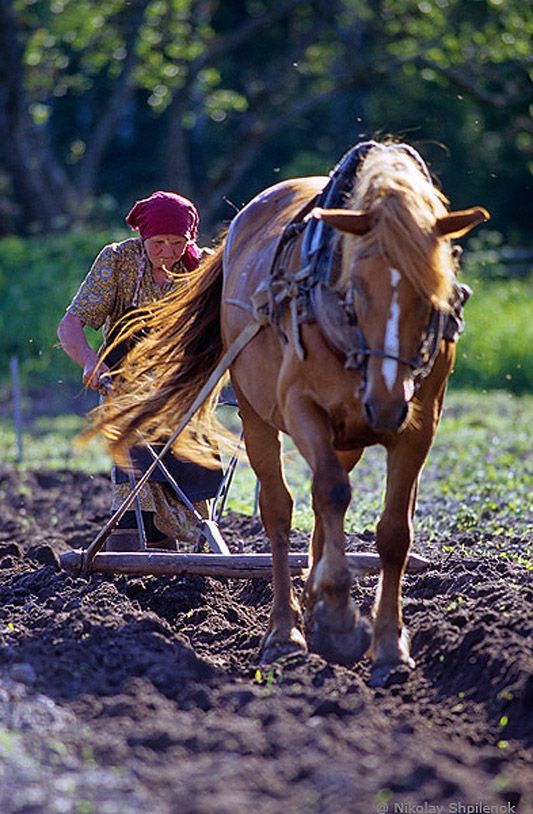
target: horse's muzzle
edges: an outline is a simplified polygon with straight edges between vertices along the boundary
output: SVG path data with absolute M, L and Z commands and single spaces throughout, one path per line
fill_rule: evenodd
M 396 401 L 383 403 L 368 397 L 364 401 L 364 409 L 366 417 L 371 429 L 376 432 L 396 432 L 402 427 L 406 420 L 408 415 L 408 402 L 403 398 Z

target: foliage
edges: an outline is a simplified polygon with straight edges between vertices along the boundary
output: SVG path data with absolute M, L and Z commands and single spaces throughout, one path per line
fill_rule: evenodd
M 459 339 L 455 373 L 450 381 L 453 388 L 467 387 L 480 390 L 488 388 L 507 389 L 516 393 L 531 393 L 533 389 L 533 367 L 530 350 L 533 346 L 533 328 L 530 305 L 533 293 L 533 282 L 531 278 L 524 281 L 510 279 L 498 280 L 472 279 L 474 294 L 465 307 L 466 327 L 463 336 Z
M 5 0 L 0 26 L 6 33 L 6 68 L 2 91 L 14 102 L 5 109 L 15 118 L 0 121 L 6 152 L 0 151 L 0 191 L 5 230 L 60 223 L 89 217 L 100 221 L 124 211 L 133 198 L 158 186 L 178 188 L 196 199 L 209 226 L 232 214 L 226 197 L 239 206 L 261 188 L 300 166 L 329 169 L 351 143 L 381 132 L 399 133 L 422 147 L 457 205 L 483 204 L 492 210 L 497 227 L 517 242 L 526 234 L 526 172 L 533 153 L 533 137 L 527 110 L 531 101 L 529 60 L 533 13 L 523 0 L 367 0 L 216 0 L 210 3 L 187 0 Z
M 77 415 L 61 415 L 56 417 L 41 417 L 29 423 L 24 423 L 22 437 L 23 459 L 24 466 L 34 470 L 43 467 L 53 469 L 77 469 L 92 473 L 105 471 L 110 468 L 110 460 L 101 442 L 97 440 L 81 445 L 78 441 L 79 435 L 86 426 L 86 421 Z M 2 460 L 6 463 L 15 463 L 17 458 L 17 447 L 13 423 L 7 418 L 0 418 L 0 446 Z
M 415 536 L 421 542 L 425 539 L 439 540 L 446 552 L 453 546 L 491 556 L 517 558 L 524 562 L 533 529 L 529 507 L 533 478 L 529 431 L 533 416 L 533 400 L 531 396 L 516 397 L 504 392 L 484 393 L 454 390 L 447 395 L 444 415 L 422 476 L 415 520 Z M 367 449 L 351 476 L 353 495 L 347 518 L 346 530 L 370 539 L 381 511 L 384 492 L 386 456 L 383 449 L 374 447 Z M 310 499 L 309 469 L 289 442 L 285 442 L 285 468 L 290 490 L 294 499 L 294 526 L 310 530 L 313 522 Z M 237 511 L 252 513 L 255 480 L 246 466 L 240 466 L 228 506 Z
M 125 236 L 85 232 L 80 230 L 64 236 L 57 235 L 35 238 L 5 237 L 0 240 L 0 334 L 2 338 L 0 349 L 0 381 L 5 378 L 11 355 L 19 356 L 25 380 L 54 382 L 64 377 L 72 379 L 80 376 L 77 367 L 60 349 L 56 336 L 57 326 L 67 306 L 94 259 L 104 244 Z M 99 338 L 92 337 L 96 345 Z

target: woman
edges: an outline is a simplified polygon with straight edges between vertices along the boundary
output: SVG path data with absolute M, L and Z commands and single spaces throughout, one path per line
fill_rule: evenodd
M 105 246 L 96 259 L 59 325 L 58 336 L 64 351 L 83 368 L 83 383 L 95 390 L 101 389 L 103 379 L 110 370 L 109 364 L 117 365 L 121 354 L 115 353 L 102 362 L 98 354 L 89 346 L 84 330 L 86 326 L 96 330 L 103 326 L 104 345 L 108 343 L 119 322 L 132 310 L 160 299 L 172 291 L 175 284 L 173 275 L 194 270 L 199 264 L 202 254 L 196 242 L 199 217 L 194 204 L 183 196 L 170 192 L 156 191 L 148 198 L 135 202 L 125 221 L 141 236 Z M 177 498 L 157 469 L 140 494 L 140 499 L 147 542 L 152 547 L 176 549 L 176 536 L 182 542 L 192 542 L 195 532 L 195 521 L 191 514 Z M 221 477 L 220 470 L 209 470 L 191 463 L 179 461 L 169 454 L 164 463 L 192 502 L 204 501 L 215 494 Z M 139 549 L 139 536 L 133 511 L 127 511 L 106 544 L 107 551 L 126 551 Z M 112 471 L 113 493 L 112 511 L 119 507 L 130 491 L 128 475 L 115 466 Z M 137 446 L 131 452 L 132 461 L 142 470 L 152 460 Z

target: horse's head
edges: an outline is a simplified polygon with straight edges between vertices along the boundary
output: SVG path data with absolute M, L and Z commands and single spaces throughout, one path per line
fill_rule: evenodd
M 315 210 L 314 215 L 341 232 L 342 270 L 337 288 L 352 300 L 361 332 L 365 358 L 363 403 L 369 426 L 376 431 L 399 431 L 409 416 L 409 405 L 415 391 L 415 378 L 423 363 L 423 351 L 434 334 L 439 345 L 443 335 L 436 333 L 440 314 L 446 313 L 453 290 L 455 265 L 452 256 L 450 238 L 461 236 L 490 216 L 483 208 L 476 208 L 450 213 L 444 205 L 445 199 L 433 186 L 409 157 L 401 156 L 398 164 L 402 177 L 390 183 L 394 170 L 381 169 L 380 188 L 369 191 L 364 185 L 365 162 L 358 178 L 358 187 L 363 183 L 363 191 L 356 203 L 366 204 L 364 211 L 342 210 Z M 410 184 L 409 173 L 414 174 L 414 180 Z

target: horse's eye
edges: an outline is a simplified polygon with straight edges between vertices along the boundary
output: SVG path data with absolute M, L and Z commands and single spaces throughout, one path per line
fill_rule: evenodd
M 354 288 L 354 300 L 362 305 L 367 305 L 370 299 L 370 295 L 363 287 L 359 285 Z
M 364 315 L 368 308 L 369 304 L 369 297 L 367 292 L 359 285 L 353 285 L 351 292 L 351 299 L 352 305 L 356 313 L 361 317 Z

